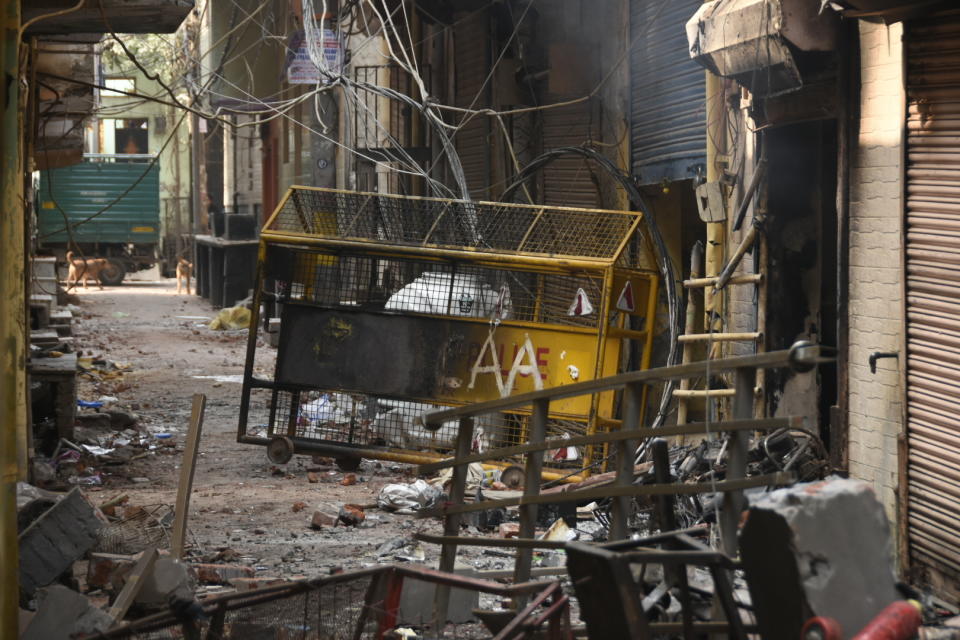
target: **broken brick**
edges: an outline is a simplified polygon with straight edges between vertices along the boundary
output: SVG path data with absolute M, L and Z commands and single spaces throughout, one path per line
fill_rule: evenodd
M 519 523 L 511 522 L 504 522 L 499 525 L 499 535 L 503 538 L 515 538 L 519 537 Z
M 90 553 L 86 580 L 88 585 L 92 587 L 115 591 L 120 589 L 125 581 L 128 574 L 136 562 L 136 556 L 106 553 Z
M 319 479 L 318 475 L 314 472 L 308 472 L 307 477 L 309 483 L 318 483 Z
M 352 504 L 346 504 L 340 509 L 339 516 L 339 521 L 348 526 L 356 526 L 365 520 L 365 513 L 363 509 L 360 505 Z
M 321 529 L 324 527 L 333 527 L 337 525 L 338 519 L 338 515 L 331 514 L 323 511 L 315 511 L 311 521 L 311 527 L 315 529 Z
M 306 508 L 306 502 L 298 501 L 292 504 L 292 510 L 294 513 L 298 513 Z
M 263 577 L 249 578 L 244 577 L 240 578 L 233 578 L 228 581 L 229 585 L 233 587 L 238 591 L 247 591 L 262 588 L 268 586 L 285 583 L 287 579 L 276 577 Z
M 199 563 L 190 565 L 190 570 L 196 577 L 198 581 L 204 584 L 227 584 L 231 579 L 238 578 L 252 578 L 255 574 L 255 570 L 251 567 L 243 565 L 229 564 L 213 564 Z
M 352 473 L 346 473 L 340 483 L 343 486 L 351 486 L 357 483 L 357 478 L 356 474 Z

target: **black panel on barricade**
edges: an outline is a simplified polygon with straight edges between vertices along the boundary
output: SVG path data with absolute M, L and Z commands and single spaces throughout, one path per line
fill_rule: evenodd
M 445 354 L 452 322 L 433 318 L 337 311 L 288 303 L 283 307 L 281 340 L 279 346 L 276 382 L 283 385 L 297 385 L 378 395 L 423 398 L 435 396 L 445 363 Z

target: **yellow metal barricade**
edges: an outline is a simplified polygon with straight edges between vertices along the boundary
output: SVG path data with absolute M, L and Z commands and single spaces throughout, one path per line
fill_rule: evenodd
M 292 187 L 262 230 L 254 310 L 247 354 L 238 434 L 240 442 L 267 445 L 272 460 L 283 461 L 295 452 L 327 454 L 342 460 L 369 458 L 420 463 L 444 456 L 453 447 L 455 424 L 433 432 L 423 428 L 419 416 L 435 407 L 465 404 L 614 374 L 626 367 L 647 368 L 649 363 L 658 284 L 655 272 L 636 268 L 638 252 L 647 250 L 637 234 L 643 213 L 423 198 Z M 617 399 L 610 392 L 552 403 L 550 436 L 575 435 L 616 427 Z M 479 421 L 474 449 L 497 448 L 526 441 L 526 414 L 486 416 Z M 603 450 L 568 448 L 549 453 L 547 477 L 580 477 L 602 467 Z M 257 341 L 257 325 L 268 326 L 260 310 L 281 319 L 275 363 L 261 364 L 266 348 Z

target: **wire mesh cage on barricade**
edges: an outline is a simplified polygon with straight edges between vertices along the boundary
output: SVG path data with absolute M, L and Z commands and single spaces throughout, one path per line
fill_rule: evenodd
M 635 267 L 646 248 L 638 231 L 642 213 L 634 212 L 460 201 L 292 187 L 262 230 L 255 310 L 280 319 L 276 366 L 271 379 L 253 375 L 257 351 L 256 322 L 251 330 L 239 423 L 239 441 L 269 446 L 272 460 L 282 461 L 297 451 L 357 459 L 363 457 L 420 463 L 438 458 L 453 447 L 456 424 L 429 432 L 422 427 L 421 415 L 440 406 L 455 406 L 595 378 L 649 365 L 658 282 L 655 272 Z M 550 415 L 549 435 L 560 437 L 616 428 L 617 403 L 613 393 L 557 401 Z M 473 447 L 479 451 L 525 442 L 529 417 L 522 412 L 481 417 Z M 604 457 L 603 449 L 567 447 L 550 453 L 545 476 L 569 476 L 588 470 Z

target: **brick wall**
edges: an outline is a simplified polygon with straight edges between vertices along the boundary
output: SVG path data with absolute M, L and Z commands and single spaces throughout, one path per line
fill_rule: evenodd
M 849 266 L 849 471 L 852 476 L 872 483 L 886 510 L 891 522 L 895 521 L 897 474 L 897 438 L 902 426 L 902 382 L 898 361 L 892 359 L 878 360 L 876 375 L 870 373 L 868 356 L 875 351 L 898 351 L 901 347 L 901 337 L 904 330 L 902 312 L 902 170 L 904 110 L 902 26 L 861 22 L 861 112 L 859 136 L 851 169 Z

